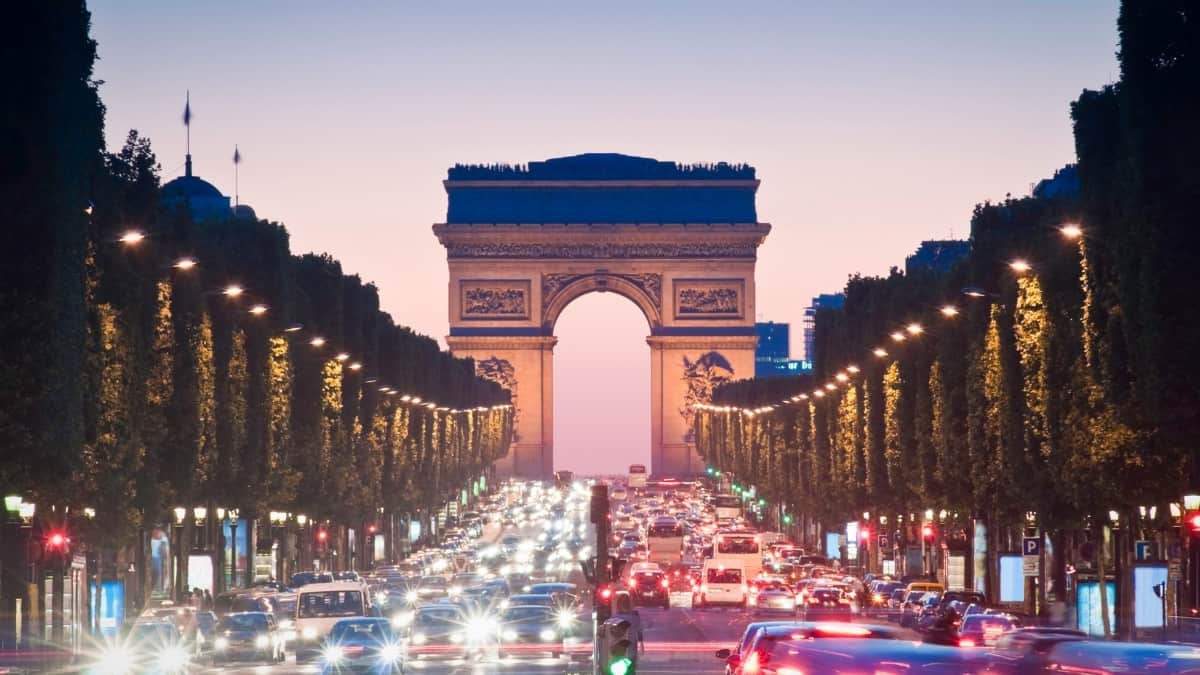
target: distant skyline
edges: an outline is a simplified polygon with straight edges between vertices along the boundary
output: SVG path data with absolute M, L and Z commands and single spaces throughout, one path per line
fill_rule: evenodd
M 804 308 L 815 294 L 840 290 L 851 273 L 884 274 L 928 238 L 966 237 L 972 206 L 1028 192 L 1030 185 L 1074 159 L 1068 106 L 1083 88 L 1097 88 L 1116 79 L 1116 0 L 1046 2 L 785 3 L 665 2 L 432 4 L 280 2 L 145 3 L 129 0 L 91 2 L 110 149 L 119 147 L 130 127 L 151 138 L 166 180 L 183 173 L 185 135 L 181 119 L 185 90 L 191 89 L 194 171 L 232 197 L 234 144 L 241 148 L 240 197 L 263 217 L 287 225 L 295 252 L 325 251 L 380 288 L 382 306 L 399 322 L 442 340 L 447 330 L 445 257 L 429 226 L 445 219 L 446 197 L 440 182 L 454 163 L 524 162 L 587 152 L 616 152 L 682 162 L 746 162 L 758 168 L 758 217 L 775 228 L 760 251 L 757 279 L 758 318 L 800 325 Z M 607 472 L 647 458 L 648 412 L 634 414 L 635 398 L 648 407 L 646 327 L 635 306 L 611 296 L 587 296 L 564 312 L 556 358 L 556 453 L 580 471 Z M 615 403 L 622 423 L 594 425 L 596 405 Z

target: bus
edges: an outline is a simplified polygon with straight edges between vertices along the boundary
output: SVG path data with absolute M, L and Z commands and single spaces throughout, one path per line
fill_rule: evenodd
M 742 513 L 742 503 L 740 497 L 730 494 L 719 494 L 714 499 L 715 514 L 718 520 L 731 519 L 740 517 Z
M 650 562 L 658 563 L 665 569 L 681 560 L 684 538 L 684 529 L 682 524 L 672 517 L 659 517 L 652 522 L 647 531 L 647 542 Z
M 645 465 L 639 464 L 633 464 L 629 466 L 627 484 L 628 488 L 632 490 L 639 490 L 646 487 L 647 477 L 647 470 Z
M 730 567 L 739 566 L 745 571 L 746 580 L 753 580 L 760 574 L 763 568 L 762 549 L 761 545 L 756 534 L 751 532 L 719 532 L 714 538 L 712 559 L 719 561 L 725 561 Z
M 574 475 L 572 471 L 568 470 L 560 470 L 554 472 L 555 485 L 559 488 L 570 488 L 574 480 Z

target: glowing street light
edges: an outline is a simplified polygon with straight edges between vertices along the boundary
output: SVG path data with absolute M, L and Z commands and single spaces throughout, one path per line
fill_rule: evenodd
M 1022 274 L 1032 269 L 1030 264 L 1026 261 L 1022 259 L 1017 259 L 1009 262 L 1009 267 L 1018 274 Z
M 837 389 L 836 385 L 831 382 L 825 384 L 825 389 L 832 391 Z
M 876 348 L 872 351 L 874 355 L 879 358 L 884 358 L 888 356 L 888 352 L 882 348 Z
M 813 391 L 813 396 L 817 398 L 822 398 L 825 396 L 825 392 L 821 390 L 818 389 Z
M 136 245 L 142 242 L 147 237 L 143 232 L 136 230 L 128 230 L 121 235 L 118 239 L 119 242 L 126 245 Z
M 963 294 L 973 298 L 982 298 L 987 296 L 986 291 L 978 287 L 966 287 L 960 290 Z
M 343 362 L 349 360 L 350 356 L 347 352 L 341 352 L 336 355 L 336 361 Z
M 315 336 L 310 341 L 310 345 L 318 348 L 324 346 L 326 342 L 324 338 L 319 336 Z
M 1060 233 L 1067 239 L 1077 239 L 1083 236 L 1083 230 L 1078 224 L 1066 224 L 1059 228 Z
M 918 323 L 913 322 L 909 324 L 906 328 L 907 332 L 913 335 L 917 335 L 923 333 L 923 327 Z
M 268 307 L 263 304 L 255 304 L 247 311 L 252 315 L 256 316 L 260 316 L 268 311 Z
M 891 340 L 898 342 L 902 342 L 906 339 L 904 333 L 897 331 L 890 334 Z
M 940 313 L 946 317 L 951 318 L 959 314 L 959 310 L 955 306 L 947 304 L 939 309 Z
M 185 271 L 190 270 L 197 266 L 198 262 L 193 258 L 185 257 L 180 259 L 173 264 L 174 268 Z
M 244 293 L 244 288 L 235 284 L 231 284 L 224 289 L 222 293 L 228 297 L 234 298 L 239 296 Z
M 298 332 L 304 328 L 301 324 L 293 324 L 284 329 L 284 333 L 293 333 Z
M 860 370 L 856 365 L 851 365 L 846 368 L 846 369 L 849 373 L 853 374 L 857 374 L 861 371 Z
M 359 370 L 364 366 L 359 362 L 353 362 L 348 366 L 351 371 L 357 371 Z
M 835 375 L 835 377 L 838 381 L 843 383 L 848 382 L 849 378 L 847 374 L 843 372 L 840 372 Z

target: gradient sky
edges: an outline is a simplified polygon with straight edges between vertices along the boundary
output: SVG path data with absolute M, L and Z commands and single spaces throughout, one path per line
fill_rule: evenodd
M 618 152 L 684 162 L 748 162 L 759 171 L 758 216 L 775 227 L 759 256 L 757 301 L 760 318 L 793 323 L 793 355 L 800 357 L 799 319 L 813 294 L 839 290 L 850 273 L 883 274 L 927 238 L 964 237 L 974 203 L 1028 193 L 1031 184 L 1074 158 L 1067 106 L 1081 91 L 1116 79 L 1116 0 L 997 2 L 616 2 L 362 3 L 99 0 L 91 3 L 110 146 L 118 147 L 130 127 L 151 138 L 168 179 L 183 172 L 184 138 L 181 116 L 185 89 L 192 90 L 194 171 L 232 195 L 234 143 L 242 152 L 240 196 L 263 217 L 287 224 L 294 252 L 325 251 L 380 288 L 383 306 L 399 321 L 440 339 L 447 331 L 445 255 L 429 228 L 445 218 L 444 171 L 455 162 L 517 163 L 585 152 Z M 566 310 L 559 325 L 555 388 L 557 465 L 587 471 L 609 471 L 649 457 L 647 324 L 633 304 L 610 294 L 585 296 Z

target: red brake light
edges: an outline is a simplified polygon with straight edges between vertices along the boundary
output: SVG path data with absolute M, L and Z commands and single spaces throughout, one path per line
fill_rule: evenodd
M 959 646 L 965 648 L 972 648 L 976 646 L 975 640 L 968 638 L 961 638 L 959 641 Z
M 664 578 L 661 582 L 661 586 L 665 589 L 669 589 L 670 585 L 670 583 L 668 579 Z
M 54 548 L 58 548 L 63 546 L 66 540 L 64 535 L 56 532 L 50 535 L 48 543 Z
M 628 585 L 630 589 L 636 589 L 637 585 L 637 584 L 636 580 L 632 577 L 630 577 L 628 581 Z

